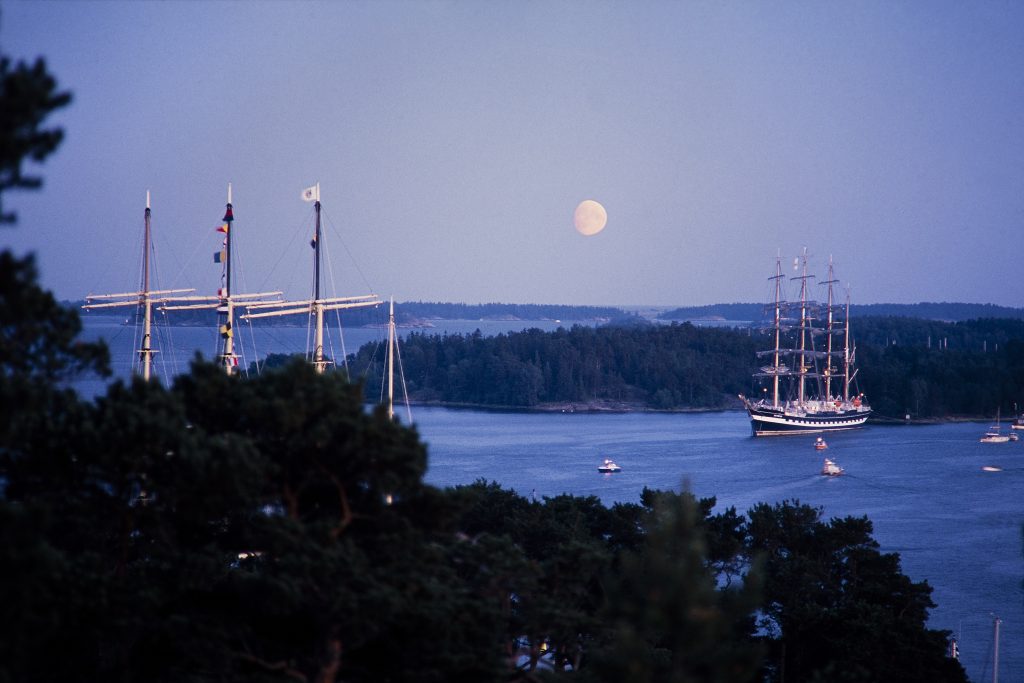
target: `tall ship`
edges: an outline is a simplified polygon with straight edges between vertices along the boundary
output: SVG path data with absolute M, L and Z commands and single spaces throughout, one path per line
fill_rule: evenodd
M 758 352 L 758 359 L 769 359 L 770 363 L 761 367 L 754 377 L 762 383 L 762 396 L 756 399 L 740 396 L 749 415 L 754 437 L 825 432 L 861 428 L 872 413 L 863 396 L 853 390 L 855 375 L 855 348 L 851 345 L 849 315 L 849 293 L 846 298 L 842 319 L 836 315 L 839 310 L 834 301 L 834 269 L 830 258 L 827 280 L 818 284 L 828 287 L 826 303 L 822 305 L 812 300 L 809 282 L 815 278 L 808 273 L 806 249 L 795 265 L 800 274 L 791 278 L 800 284 L 799 302 L 784 301 L 781 258 L 777 258 L 775 275 L 768 279 L 774 283 L 773 328 L 774 348 Z

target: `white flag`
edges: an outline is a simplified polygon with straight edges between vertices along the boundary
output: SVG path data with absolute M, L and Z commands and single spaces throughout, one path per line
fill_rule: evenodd
M 302 199 L 307 202 L 319 200 L 317 189 L 318 189 L 316 185 L 314 185 L 302 191 Z

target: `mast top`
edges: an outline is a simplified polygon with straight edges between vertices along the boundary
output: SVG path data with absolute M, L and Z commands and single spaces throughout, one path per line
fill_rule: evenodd
M 148 210 L 151 208 L 150 203 L 150 192 L 148 189 L 146 192 L 146 209 Z
M 228 193 L 226 209 L 225 214 L 222 220 L 229 223 L 233 221 L 232 200 L 231 184 L 229 181 L 228 186 Z M 230 234 L 228 236 L 230 239 Z

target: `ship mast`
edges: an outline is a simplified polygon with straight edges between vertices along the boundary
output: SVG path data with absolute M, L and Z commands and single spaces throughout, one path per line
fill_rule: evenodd
M 781 317 L 781 283 L 783 276 L 781 268 L 781 256 L 777 256 L 777 262 L 776 275 L 768 279 L 775 280 L 774 330 L 775 342 L 774 347 L 773 366 L 773 408 L 779 408 L 780 366 Z
M 849 288 L 847 288 L 845 317 L 846 315 L 844 342 L 844 402 L 849 401 L 850 395 L 850 386 L 853 376 L 850 371 L 853 359 L 850 350 L 850 295 Z
M 231 294 L 232 256 L 231 249 L 232 245 L 233 223 L 232 190 L 230 181 L 228 185 L 226 210 L 223 220 L 227 227 L 224 241 L 225 249 L 225 287 L 221 292 L 220 306 L 217 308 L 219 328 L 222 339 L 222 351 L 219 357 L 226 374 L 233 374 L 237 365 L 237 358 L 234 353 L 233 340 L 233 302 Z
M 833 372 L 832 356 L 834 326 L 833 303 L 833 285 L 838 281 L 834 279 L 834 269 L 832 257 L 830 255 L 828 270 L 828 280 L 819 284 L 828 286 L 827 295 L 827 314 L 826 345 L 825 388 L 825 392 L 824 396 L 826 400 L 832 401 L 831 385 Z
M 191 289 L 179 289 L 154 291 L 150 290 L 150 266 L 149 262 L 151 247 L 151 213 L 150 190 L 146 191 L 146 206 L 144 216 L 143 273 L 140 292 L 88 296 L 87 301 L 106 299 L 122 299 L 99 304 L 87 303 L 82 309 L 90 309 L 136 305 L 143 307 L 143 331 L 141 347 L 137 351 L 141 367 L 142 378 L 148 382 L 151 377 L 153 355 L 157 352 L 152 347 L 152 303 L 157 302 L 166 302 L 178 299 L 164 297 L 154 298 L 154 295 L 176 294 L 195 291 Z
M 999 679 L 999 667 L 1000 631 L 1001 619 L 997 616 L 993 615 L 993 675 L 992 679 L 993 683 L 998 683 Z
M 313 363 L 317 373 L 323 374 L 325 367 L 323 348 L 323 307 L 320 294 L 320 280 L 321 214 L 321 206 L 319 192 L 319 183 L 317 183 L 315 205 L 314 262 L 314 308 L 316 319 Z
M 802 275 L 791 278 L 795 280 L 801 280 L 800 327 L 798 356 L 799 354 L 798 399 L 802 405 L 805 401 L 805 386 L 807 374 L 810 367 L 807 363 L 807 356 L 809 352 L 807 348 L 807 342 L 809 335 L 808 303 L 807 292 L 807 280 L 815 277 L 807 274 L 807 251 L 805 247 L 802 256 Z
M 394 299 L 392 295 L 390 300 L 389 309 L 388 338 L 388 413 L 389 420 L 394 418 L 393 400 L 394 392 L 394 371 L 395 331 L 394 306 Z
M 237 300 L 258 300 L 272 296 L 279 297 L 282 293 L 278 291 L 246 294 L 232 294 L 232 247 L 234 230 L 233 221 L 232 187 L 229 181 L 227 191 L 227 200 L 225 214 L 217 231 L 226 233 L 222 243 L 223 249 L 214 253 L 214 263 L 223 263 L 223 278 L 224 287 L 218 289 L 217 296 L 182 297 L 176 301 L 198 302 L 172 306 L 163 306 L 160 310 L 216 309 L 220 336 L 218 360 L 225 373 L 231 375 L 237 372 L 238 360 L 234 347 L 234 310 Z
M 321 289 L 321 207 L 319 182 L 313 187 L 303 193 L 303 199 L 312 199 L 315 203 L 315 226 L 314 235 L 311 245 L 314 250 L 314 276 L 313 299 L 302 301 L 259 302 L 247 305 L 247 313 L 239 317 L 246 320 L 303 313 L 312 314 L 315 319 L 314 346 L 312 363 L 317 373 L 322 374 L 329 362 L 324 356 L 323 343 L 324 311 L 381 305 L 381 301 L 374 294 L 349 297 L 321 298 Z M 259 311 L 264 308 L 268 309 L 279 308 L 280 310 Z
M 139 352 L 143 368 L 143 380 L 149 381 L 151 374 L 152 355 L 151 338 L 152 308 L 149 290 L 149 255 L 151 240 L 151 218 L 150 193 L 147 189 L 146 207 L 144 217 L 144 237 L 142 301 L 144 310 L 144 321 L 142 347 Z

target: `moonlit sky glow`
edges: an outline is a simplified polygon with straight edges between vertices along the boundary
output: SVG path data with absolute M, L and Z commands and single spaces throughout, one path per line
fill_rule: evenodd
M 852 285 L 854 303 L 956 301 L 1024 306 L 1024 2 L 695 2 L 440 1 L 404 2 L 6 2 L 0 5 L 1 51 L 14 59 L 42 57 L 74 102 L 47 121 L 65 127 L 66 141 L 43 165 L 28 168 L 44 177 L 43 190 L 5 193 L 4 209 L 20 214 L 16 227 L 0 229 L 0 243 L 38 254 L 44 284 L 64 299 L 136 289 L 145 192 L 151 190 L 160 288 L 193 287 L 209 295 L 218 285 L 220 268 L 212 262 L 229 181 L 233 184 L 236 244 L 244 290 L 283 289 L 292 297 L 308 295 L 310 204 L 301 202 L 300 191 L 320 181 L 338 295 L 373 292 L 403 300 L 631 305 L 685 305 L 762 300 L 778 252 L 787 264 L 806 245 L 817 273 L 833 254 L 839 279 Z M 614 219 L 601 234 L 583 240 L 573 227 L 573 210 L 586 197 L 600 201 Z

